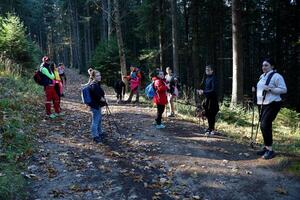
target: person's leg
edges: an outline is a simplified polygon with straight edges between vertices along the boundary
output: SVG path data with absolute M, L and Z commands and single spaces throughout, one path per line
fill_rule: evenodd
M 98 133 L 99 137 L 103 137 L 102 126 L 102 116 L 101 107 L 99 110 L 99 118 L 98 129 Z
M 264 106 L 263 106 L 262 110 L 261 123 L 261 129 L 264 141 L 265 149 L 267 150 L 263 156 L 265 159 L 269 159 L 273 157 L 274 155 L 274 153 L 272 147 L 273 140 L 272 135 L 272 123 L 276 117 L 281 107 L 281 103 L 279 102 L 274 102 L 268 105 Z
M 215 122 L 215 115 L 211 114 L 212 113 L 208 113 L 206 116 L 208 121 L 209 129 L 209 130 L 213 131 L 214 130 Z
M 60 113 L 60 98 L 57 93 L 56 89 L 53 87 L 52 96 L 54 107 L 55 113 L 58 114 Z
M 161 125 L 161 121 L 163 112 L 164 110 L 164 106 L 162 105 L 157 105 L 157 114 L 156 121 L 157 125 Z
M 130 103 L 132 99 L 134 91 L 133 93 L 133 90 L 131 90 L 130 93 L 129 98 L 128 96 L 127 102 Z
M 47 115 L 51 115 L 51 103 L 52 99 L 51 92 L 51 86 L 45 86 L 44 90 L 45 94 L 45 105 L 46 113 Z
M 91 107 L 92 116 L 91 131 L 91 132 L 93 139 L 98 138 L 99 136 L 98 130 L 100 119 L 100 110 L 92 108 Z
M 170 115 L 167 117 L 174 117 L 175 116 L 174 113 L 175 115 L 174 110 L 174 96 L 172 94 L 168 94 L 169 96 L 169 101 Z
M 139 87 L 136 91 L 136 101 L 134 102 L 138 103 L 139 101 Z

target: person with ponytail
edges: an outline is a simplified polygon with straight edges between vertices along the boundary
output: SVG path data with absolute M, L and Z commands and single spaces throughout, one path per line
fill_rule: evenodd
M 101 75 L 99 71 L 91 69 L 89 69 L 89 76 L 90 74 L 89 83 L 91 100 L 92 100 L 90 104 L 89 104 L 91 111 L 92 115 L 91 132 L 93 139 L 94 143 L 100 143 L 104 136 L 102 130 L 102 117 L 101 108 L 106 105 L 107 105 L 105 98 L 105 94 L 100 84 L 101 80 Z

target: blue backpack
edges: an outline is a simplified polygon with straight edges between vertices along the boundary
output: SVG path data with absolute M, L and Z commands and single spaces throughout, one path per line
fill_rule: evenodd
M 92 101 L 91 95 L 90 92 L 90 85 L 85 85 L 81 90 L 81 94 L 82 102 L 85 104 L 89 105 Z
M 156 92 L 155 93 L 154 82 L 153 82 L 149 84 L 148 84 L 145 89 L 145 93 L 148 98 L 151 99 L 154 97 Z

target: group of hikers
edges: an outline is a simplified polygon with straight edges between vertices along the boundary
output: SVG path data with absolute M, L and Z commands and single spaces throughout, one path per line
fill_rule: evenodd
M 63 63 L 59 63 L 58 66 L 53 62 L 50 63 L 50 59 L 47 55 L 42 58 L 42 63 L 39 68 L 40 76 L 38 79 L 39 84 L 44 86 L 45 98 L 45 105 L 46 113 L 49 118 L 53 119 L 59 116 L 63 116 L 64 114 L 61 110 L 60 104 L 61 100 L 61 96 L 62 98 L 64 96 L 63 89 L 66 85 L 66 82 L 65 67 Z M 53 101 L 53 105 L 55 113 L 51 113 L 51 105 Z M 35 79 L 37 82 L 36 78 Z
M 272 146 L 273 141 L 272 134 L 272 123 L 276 117 L 282 105 L 282 100 L 280 95 L 287 92 L 287 88 L 284 80 L 282 76 L 274 70 L 274 62 L 270 59 L 264 59 L 262 63 L 262 69 L 263 73 L 259 78 L 256 88 L 257 103 L 259 106 L 259 115 L 260 127 L 264 141 L 264 147 L 257 154 L 261 156 L 265 159 L 272 159 L 275 155 Z M 175 117 L 174 99 L 178 96 L 178 79 L 172 72 L 171 68 L 167 67 L 166 76 L 161 69 L 157 68 L 150 74 L 154 91 L 153 102 L 156 105 L 157 113 L 155 120 L 155 125 L 156 129 L 162 129 L 166 127 L 162 122 L 162 116 L 165 111 L 166 106 L 169 102 L 170 112 L 168 117 Z M 91 100 L 89 106 L 92 114 L 91 131 L 94 143 L 100 143 L 105 136 L 101 127 L 102 116 L 101 112 L 101 108 L 107 105 L 105 97 L 105 93 L 101 86 L 101 72 L 91 68 L 88 70 L 89 78 L 88 84 Z M 204 110 L 203 115 L 208 121 L 208 127 L 205 132 L 206 136 L 215 134 L 215 128 L 216 116 L 219 110 L 217 91 L 217 85 L 214 66 L 208 64 L 205 69 L 205 75 L 202 86 L 196 91 L 200 95 L 204 95 L 205 99 L 202 106 Z M 47 114 L 51 119 L 51 101 L 54 101 L 54 108 L 56 115 L 60 115 L 59 96 L 55 91 L 55 66 L 53 71 L 47 61 L 48 57 L 44 57 L 40 70 L 53 82 L 45 87 L 45 91 L 46 101 L 45 105 Z M 141 87 L 142 74 L 141 70 L 135 67 L 130 66 L 130 76 L 123 76 L 123 80 L 129 81 L 130 85 L 130 93 L 128 99 L 123 103 L 130 103 L 135 93 L 137 104 L 139 101 L 139 95 Z M 117 102 L 122 104 L 125 93 L 125 83 L 121 80 L 117 80 L 114 87 L 117 97 Z

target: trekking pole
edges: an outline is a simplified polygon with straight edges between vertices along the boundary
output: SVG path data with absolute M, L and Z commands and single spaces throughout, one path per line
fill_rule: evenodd
M 259 112 L 259 116 L 257 117 L 259 117 L 256 129 L 255 137 L 254 138 L 251 142 L 250 146 L 253 148 L 254 148 L 254 145 L 256 141 L 258 133 L 259 126 L 261 122 L 262 108 L 266 95 L 266 91 L 263 91 L 263 97 L 262 102 L 260 107 L 258 107 Z
M 110 116 L 111 118 L 112 114 L 108 105 L 107 103 L 106 105 L 106 109 L 108 113 L 108 118 Z M 116 128 L 118 133 L 121 135 L 120 132 L 119 128 L 115 121 L 113 120 L 112 120 Z
M 254 126 L 254 117 L 255 103 L 255 87 L 252 87 L 252 120 L 251 135 L 251 141 L 250 145 L 253 149 L 253 140 Z

